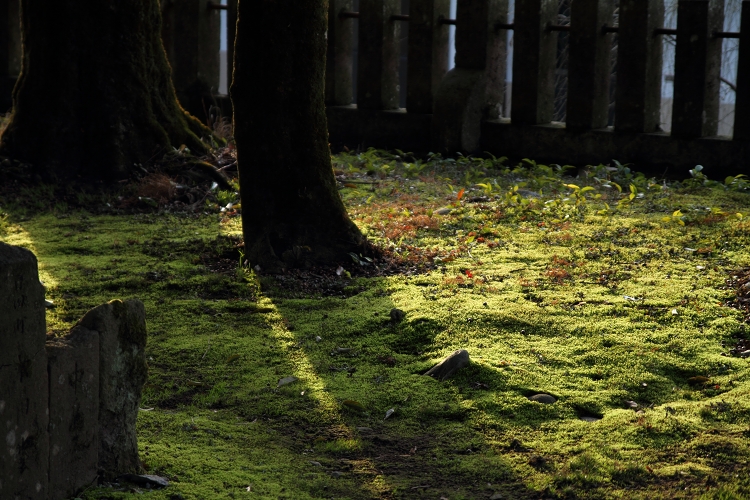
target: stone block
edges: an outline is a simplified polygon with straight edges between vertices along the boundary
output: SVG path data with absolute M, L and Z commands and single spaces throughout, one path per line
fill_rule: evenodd
M 50 415 L 49 430 L 50 449 L 49 464 L 49 480 L 50 500 L 69 498 L 96 479 L 98 463 L 99 437 L 99 334 L 78 325 L 66 338 L 50 340 L 46 345 L 48 363 L 50 395 L 49 400 Z
M 48 496 L 48 396 L 47 361 L 44 346 L 46 334 L 44 291 L 38 277 L 36 257 L 29 250 L 0 243 L 0 389 L 0 475 L 0 499 L 42 499 Z
M 139 300 L 114 300 L 89 311 L 76 325 L 99 333 L 99 473 L 106 479 L 125 473 L 138 473 L 141 469 L 137 448 L 136 423 L 141 397 L 141 392 L 147 376 L 147 367 L 145 358 L 146 330 L 144 305 Z

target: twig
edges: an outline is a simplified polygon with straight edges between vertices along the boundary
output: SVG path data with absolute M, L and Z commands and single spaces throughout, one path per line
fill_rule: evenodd
M 720 77 L 720 81 L 728 86 L 732 91 L 736 92 L 737 89 L 735 84 L 731 82 L 725 78 L 724 77 Z
M 201 360 L 203 360 L 207 354 L 210 348 L 210 346 L 211 338 L 209 337 L 208 341 L 208 345 L 207 348 L 202 357 Z

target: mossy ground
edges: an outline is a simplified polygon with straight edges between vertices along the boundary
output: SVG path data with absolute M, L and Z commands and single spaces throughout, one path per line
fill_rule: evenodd
M 748 498 L 750 485 L 746 472 L 750 453 L 750 371 L 747 360 L 728 352 L 736 339 L 747 335 L 742 312 L 729 306 L 736 294 L 727 283 L 733 272 L 750 264 L 750 223 L 737 214 L 750 214 L 750 199 L 741 178 L 723 184 L 707 182 L 699 171 L 688 183 L 653 182 L 620 166 L 591 168 L 570 179 L 559 169 L 532 164 L 510 169 L 500 160 L 434 158 L 426 163 L 371 152 L 336 156 L 334 164 L 350 214 L 370 238 L 403 259 L 402 274 L 361 278 L 368 261 L 358 257 L 335 269 L 308 272 L 308 280 L 322 279 L 318 288 L 293 277 L 260 276 L 241 265 L 239 217 L 229 217 L 208 206 L 204 213 L 119 213 L 99 206 L 87 211 L 45 202 L 43 188 L 0 206 L 9 216 L 0 221 L 0 239 L 31 248 L 39 258 L 41 276 L 55 305 L 48 313 L 48 329 L 61 335 L 90 308 L 114 298 L 140 298 L 147 309 L 149 374 L 138 422 L 140 454 L 148 472 L 169 478 L 171 486 L 145 495 L 153 499 L 212 498 Z M 444 383 L 420 375 L 459 347 L 470 351 L 472 364 Z M 125 498 L 133 487 L 87 489 L 82 498 Z M 530 401 L 527 397 L 542 391 L 558 398 L 551 406 Z M 388 312 L 395 307 L 407 312 L 403 322 L 392 324 Z M 290 375 L 299 380 L 278 387 L 279 380 Z

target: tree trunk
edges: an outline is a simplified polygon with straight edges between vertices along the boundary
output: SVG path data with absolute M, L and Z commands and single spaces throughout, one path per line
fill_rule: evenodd
M 147 0 L 82 2 L 74 0 L 59 0 L 52 2 L 21 0 L 23 56 L 21 73 L 13 95 L 14 107 L 8 127 L 0 138 L 0 154 L 31 164 L 37 173 L 63 177 L 78 175 L 110 179 L 126 177 L 134 165 L 162 155 L 170 147 L 185 144 L 194 152 L 204 152 L 206 147 L 198 137 L 209 135 L 209 130 L 182 109 L 177 101 L 160 35 L 161 17 L 158 0 Z
M 259 265 L 265 270 L 349 261 L 348 252 L 362 252 L 367 242 L 347 215 L 337 189 L 331 165 L 324 100 L 324 79 L 327 23 L 327 2 L 323 0 L 240 0 L 234 58 L 234 74 L 230 93 L 234 111 L 234 133 L 237 146 L 242 204 L 242 217 L 246 256 L 252 265 Z

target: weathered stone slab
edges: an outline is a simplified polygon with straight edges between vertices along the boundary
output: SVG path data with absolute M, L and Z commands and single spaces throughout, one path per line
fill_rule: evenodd
M 141 301 L 135 300 L 122 301 L 114 300 L 89 311 L 76 325 L 99 333 L 99 371 L 100 375 L 99 398 L 99 469 L 103 478 L 112 478 L 124 473 L 141 473 L 141 467 L 138 455 L 136 429 L 135 425 L 141 398 L 141 391 L 147 376 L 147 367 L 145 357 L 146 334 L 145 309 Z
M 0 243 L 0 438 L 0 498 L 42 499 L 47 497 L 48 451 L 47 360 L 44 349 L 46 324 L 45 320 L 44 291 L 38 277 L 36 257 L 29 250 Z
M 99 334 L 78 325 L 66 338 L 49 341 L 46 345 L 48 364 L 50 392 L 49 401 L 50 414 L 49 435 L 50 442 L 49 473 L 50 500 L 64 499 L 72 496 L 80 489 L 94 481 L 97 475 L 99 440 Z

